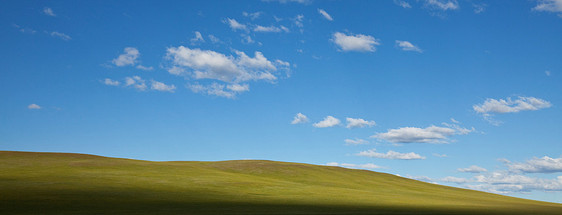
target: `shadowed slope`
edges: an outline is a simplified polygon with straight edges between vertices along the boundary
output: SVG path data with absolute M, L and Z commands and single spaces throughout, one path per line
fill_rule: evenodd
M 16 152 L 0 152 L 0 214 L 227 214 L 426 214 L 562 214 L 562 205 L 521 199 L 475 191 L 430 184 L 377 172 L 295 163 L 253 160 L 210 162 L 155 162 L 104 157 L 79 154 Z

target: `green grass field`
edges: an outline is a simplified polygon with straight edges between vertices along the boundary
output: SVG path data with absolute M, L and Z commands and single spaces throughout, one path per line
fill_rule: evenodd
M 103 157 L 83 154 L 18 152 L 0 151 L 0 214 L 562 214 L 562 204 L 549 203 L 515 198 L 493 194 L 426 183 L 377 172 L 295 163 L 253 160 L 210 162 L 157 162 Z

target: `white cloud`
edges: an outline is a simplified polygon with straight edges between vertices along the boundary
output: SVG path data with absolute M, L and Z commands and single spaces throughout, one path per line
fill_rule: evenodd
M 362 139 L 357 138 L 355 139 L 345 139 L 344 142 L 348 145 L 359 145 L 368 144 L 369 142 L 369 141 Z
M 508 172 L 502 171 L 498 171 L 485 175 L 479 175 L 474 177 L 476 182 L 480 184 L 472 185 L 467 185 L 468 188 L 481 190 L 498 193 L 527 192 L 535 190 L 542 191 L 562 191 L 562 176 L 558 176 L 557 178 L 553 179 L 549 179 L 530 177 L 522 175 L 514 174 Z
M 202 35 L 199 31 L 195 31 L 195 37 L 190 40 L 191 42 L 191 44 L 195 44 L 199 42 L 205 42 L 205 41 Z
M 204 85 L 198 84 L 194 84 L 188 85 L 188 88 L 192 90 L 193 92 L 198 93 L 203 93 L 208 95 L 212 95 L 222 97 L 233 99 L 239 94 L 246 91 L 249 91 L 249 85 L 245 84 L 243 85 L 235 84 L 225 85 L 214 82 L 211 84 L 206 86 Z
M 290 123 L 293 124 L 299 124 L 308 122 L 309 120 L 307 116 L 301 113 L 297 113 L 294 118 L 292 122 Z
M 30 106 L 29 104 L 27 108 L 30 109 L 41 109 L 41 107 L 39 105 L 35 104 L 30 104 Z
M 147 88 L 146 81 L 141 78 L 142 77 L 136 76 L 132 76 L 134 77 L 126 77 L 125 80 L 125 86 L 129 86 L 133 87 L 138 90 L 143 91 L 145 91 Z
M 256 42 L 250 37 L 252 36 L 246 35 L 242 35 L 242 42 L 248 44 L 252 44 Z
M 279 22 L 283 20 L 283 19 L 276 16 L 273 16 L 273 17 L 277 23 L 278 22 Z
M 243 13 L 242 12 L 243 16 L 248 17 L 252 20 L 254 20 L 260 17 L 263 13 L 264 12 L 256 12 L 252 13 L 244 12 Z
M 55 17 L 56 15 L 52 9 L 48 7 L 46 7 L 43 9 L 43 13 L 46 15 Z
M 562 0 L 539 0 L 537 5 L 532 9 L 536 11 L 541 11 L 558 13 L 562 18 Z
M 215 36 L 214 35 L 210 35 L 208 36 L 211 42 L 213 43 L 217 43 L 221 42 L 221 40 Z
M 441 179 L 438 181 L 445 182 L 461 184 L 472 182 L 472 180 L 464 178 L 455 177 L 451 176 L 447 176 L 447 177 Z
M 333 34 L 332 42 L 339 46 L 340 50 L 345 52 L 349 51 L 368 52 L 372 52 L 376 51 L 375 45 L 380 45 L 378 40 L 371 36 L 361 34 L 351 35 L 353 34 L 347 35 L 341 32 L 337 32 Z
M 376 152 L 376 149 L 370 149 L 372 150 L 362 151 L 357 154 L 357 156 L 362 156 L 376 158 L 390 159 L 407 160 L 411 160 L 426 159 L 425 157 L 420 155 L 413 152 L 405 153 L 396 152 L 391 150 L 386 153 L 382 153 Z
M 114 64 L 117 66 L 123 66 L 132 65 L 136 64 L 136 61 L 139 56 L 140 56 L 140 52 L 136 48 L 132 47 L 127 47 L 123 49 L 125 53 L 120 55 L 116 58 L 112 60 L 113 64 Z
M 282 66 L 286 67 L 290 67 L 290 63 L 288 62 L 277 59 L 276 61 L 275 59 L 275 63 Z
M 547 76 L 551 76 L 551 71 L 547 71 L 549 70 L 545 71 L 545 75 Z
M 185 75 L 187 73 L 185 68 L 180 67 L 176 66 L 172 66 L 172 67 L 168 69 L 168 72 L 171 74 L 180 76 L 181 75 Z
M 436 157 L 442 157 L 440 158 L 448 157 L 448 155 L 447 154 L 443 154 L 433 153 L 432 155 Z
M 321 121 L 313 124 L 314 127 L 321 128 L 332 127 L 340 124 L 340 120 L 332 116 L 327 116 Z
M 278 2 L 283 4 L 292 2 L 296 3 L 305 4 L 309 4 L 313 1 L 311 0 L 263 0 L 261 1 L 268 2 Z
M 407 41 L 404 41 L 396 40 L 396 45 L 404 51 L 413 51 L 421 53 L 423 52 L 419 47 L 414 45 L 411 43 Z
M 489 98 L 482 104 L 473 105 L 473 110 L 482 115 L 489 121 L 495 123 L 490 119 L 492 113 L 516 113 L 522 111 L 533 111 L 537 110 L 551 107 L 551 103 L 545 100 L 533 97 L 524 97 L 520 96 L 516 99 L 512 100 L 512 98 L 502 99 L 497 100 Z
M 470 129 L 462 128 L 459 126 L 451 125 L 444 123 L 449 127 L 439 127 L 433 125 L 425 128 L 411 127 L 403 127 L 396 129 L 390 129 L 384 133 L 378 133 L 370 137 L 388 141 L 394 143 L 448 143 L 449 141 L 448 137 L 455 135 L 462 135 L 467 134 L 475 130 L 474 128 Z
M 249 85 L 247 84 L 231 84 L 226 86 L 227 89 L 233 92 L 239 93 L 247 91 L 249 91 Z
M 460 172 L 477 173 L 486 172 L 487 170 L 487 169 L 474 165 L 471 166 L 467 168 L 459 168 L 456 170 Z
M 336 166 L 353 169 L 378 169 L 383 168 L 383 167 L 373 164 L 374 163 L 359 164 L 343 163 L 331 162 L 326 164 L 328 166 Z
M 404 8 L 410 8 L 412 7 L 408 2 L 401 0 L 394 0 L 394 3 Z
M 107 78 L 106 77 L 103 83 L 106 85 L 115 86 L 117 86 L 121 83 L 118 81 Z
M 326 19 L 330 21 L 333 21 L 333 19 L 330 14 L 328 14 L 325 10 L 321 9 L 318 9 L 318 12 Z
M 22 27 L 16 24 L 11 25 L 20 31 L 20 32 L 25 33 L 33 34 L 37 32 L 36 30 L 30 28 L 24 27 Z
M 71 37 L 63 33 L 58 32 L 54 31 L 55 32 L 51 32 L 50 34 L 52 37 L 56 37 L 66 41 L 73 39 Z
M 253 68 L 261 70 L 270 71 L 274 71 L 278 69 L 273 65 L 274 63 L 265 58 L 264 55 L 260 52 L 255 51 L 254 58 L 247 56 L 244 52 L 236 51 L 236 53 L 239 57 L 237 63 L 238 66 L 246 68 Z M 261 79 L 261 75 L 259 75 L 257 79 Z M 271 79 L 268 76 L 267 79 Z
M 470 178 L 461 178 L 449 176 L 444 178 L 435 180 L 424 176 L 414 178 L 416 179 L 435 183 L 436 181 L 463 184 L 462 187 L 470 189 L 474 189 L 489 192 L 505 194 L 508 193 L 528 193 L 533 191 L 554 192 L 562 191 L 562 176 L 557 176 L 554 178 L 542 178 L 525 176 L 520 174 L 522 172 L 529 171 L 529 173 L 545 173 L 552 172 L 551 170 L 559 172 L 556 168 L 561 168 L 555 164 L 561 160 L 553 161 L 552 158 L 545 157 L 541 158 L 535 158 L 522 164 L 517 162 L 514 170 L 512 166 L 514 164 L 504 159 L 510 169 L 510 171 L 503 170 L 483 173 Z M 467 169 L 478 169 L 476 168 L 468 167 Z
M 275 26 L 269 26 L 267 27 L 258 25 L 252 30 L 255 32 L 280 32 L 284 31 L 285 32 L 289 32 L 289 29 L 284 26 L 277 27 Z
M 142 70 L 148 71 L 153 70 L 153 67 L 152 66 L 148 67 L 141 65 L 137 65 L 136 68 Z
M 459 122 L 453 119 L 452 118 L 453 124 L 447 123 L 442 123 L 442 125 L 444 125 L 449 128 L 456 130 L 456 134 L 461 135 L 465 135 L 475 131 L 477 130 L 473 127 L 469 128 L 471 129 L 465 128 L 464 128 L 458 125 Z
M 304 18 L 304 15 L 300 14 L 302 15 L 298 15 L 293 19 L 295 24 L 295 25 L 301 29 L 301 34 L 303 31 L 303 29 L 302 29 L 304 26 L 303 22 Z
M 346 128 L 358 128 L 371 127 L 376 125 L 375 121 L 367 121 L 363 119 L 359 118 L 346 118 L 347 124 Z
M 473 4 L 474 12 L 474 13 L 479 14 L 485 11 L 485 10 L 487 6 L 487 4 L 482 3 L 480 4 Z
M 431 8 L 445 11 L 450 10 L 455 10 L 459 9 L 459 5 L 457 1 L 458 0 L 426 0 L 426 5 Z
M 234 31 L 239 30 L 247 30 L 247 29 L 246 25 L 240 23 L 234 19 L 227 18 L 225 21 L 225 23 L 229 24 L 230 28 Z
M 424 181 L 425 182 L 437 184 L 432 178 L 425 176 L 408 176 L 410 175 L 406 176 L 408 178 L 420 181 Z
M 195 79 L 209 79 L 232 83 L 237 83 L 249 81 L 255 81 L 259 80 L 272 81 L 278 79 L 273 73 L 280 69 L 289 70 L 285 65 L 280 64 L 276 61 L 270 61 L 260 52 L 256 51 L 253 58 L 247 56 L 244 52 L 236 51 L 237 57 L 229 56 L 210 50 L 192 49 L 182 46 L 168 48 L 166 58 L 171 61 L 172 66 L 168 70 L 169 73 L 177 75 L 190 75 Z M 192 71 L 191 73 L 187 72 L 188 69 Z
M 151 80 L 151 89 L 153 90 L 169 92 L 174 92 L 176 88 L 174 85 L 167 85 L 161 82 L 155 81 L 156 80 Z
M 549 173 L 562 172 L 562 157 L 558 158 L 553 158 L 545 156 L 541 158 L 534 158 L 523 163 L 514 163 L 508 162 L 507 165 L 511 171 L 527 173 Z

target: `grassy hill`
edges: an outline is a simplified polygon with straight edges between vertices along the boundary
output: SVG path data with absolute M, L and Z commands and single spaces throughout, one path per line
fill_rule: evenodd
M 157 162 L 103 157 L 82 154 L 15 152 L 0 151 L 0 214 L 562 214 L 562 205 L 516 198 L 426 183 L 377 172 L 305 164 L 255 160 L 247 160 L 212 162 Z

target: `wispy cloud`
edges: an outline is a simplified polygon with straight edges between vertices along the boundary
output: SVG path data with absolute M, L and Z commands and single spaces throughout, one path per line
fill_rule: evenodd
M 133 76 L 131 77 L 126 77 L 124 86 L 131 87 L 132 87 L 140 91 L 145 91 L 147 88 L 146 81 L 140 77 L 138 76 Z
M 200 42 L 205 42 L 205 41 L 202 35 L 199 31 L 195 31 L 195 33 L 193 34 L 195 34 L 194 38 L 190 39 L 190 41 L 192 45 L 195 44 L 196 44 Z
M 407 2 L 403 0 L 394 0 L 394 3 L 400 6 L 400 7 L 407 8 L 411 8 L 412 6 Z
M 293 122 L 292 120 L 291 124 L 300 124 L 308 122 L 309 120 L 307 116 L 301 113 L 297 113 L 294 117 Z
M 426 0 L 426 5 L 431 8 L 445 11 L 450 10 L 456 10 L 460 8 L 459 4 L 458 4 L 457 0 Z
M 304 20 L 304 15 L 300 14 L 298 15 L 294 18 L 291 20 L 293 20 L 295 25 L 299 28 L 301 33 L 305 32 L 304 31 L 304 26 L 303 22 Z
M 55 31 L 51 32 L 50 31 L 50 35 L 53 37 L 54 37 L 67 41 L 72 39 L 69 35 Z
M 44 14 L 49 16 L 56 17 L 56 15 L 52 9 L 48 7 L 45 7 L 43 10 L 43 12 Z
M 483 116 L 487 120 L 493 124 L 497 125 L 500 123 L 491 119 L 492 114 L 516 113 L 523 111 L 534 111 L 551 107 L 551 103 L 545 100 L 533 97 L 524 97 L 520 96 L 515 99 L 509 97 L 505 99 L 493 99 L 489 98 L 484 101 L 484 103 L 480 104 L 473 105 L 473 110 Z
M 252 20 L 258 19 L 263 13 L 264 12 L 256 12 L 252 13 L 246 12 L 241 13 L 244 15 L 242 16 L 248 17 Z
M 434 179 L 425 176 L 409 177 L 416 179 L 434 183 L 437 182 L 444 182 L 462 184 L 463 188 L 474 189 L 489 192 L 505 194 L 512 193 L 526 193 L 534 191 L 553 192 L 562 191 L 562 176 L 558 176 L 554 178 L 543 178 L 526 176 L 525 173 L 551 173 L 562 172 L 562 158 L 552 158 L 545 156 L 541 158 L 534 158 L 523 163 L 515 162 L 513 163 L 505 159 L 501 160 L 508 166 L 509 170 L 500 170 L 488 172 L 486 169 L 474 165 L 467 168 L 459 168 L 457 171 L 475 173 L 482 173 L 469 178 L 464 178 L 449 176 L 439 179 Z M 532 174 L 535 176 L 538 174 Z
M 14 27 L 17 29 L 22 33 L 35 34 L 37 31 L 33 29 L 25 27 L 22 27 L 16 24 L 13 24 L 13 28 Z
M 247 30 L 247 26 L 238 22 L 237 20 L 228 18 L 223 21 L 228 24 L 233 31 L 240 30 Z
M 327 116 L 321 121 L 313 124 L 314 127 L 321 128 L 332 127 L 340 124 L 341 122 L 340 120 L 332 116 Z
M 33 104 L 28 105 L 27 108 L 33 110 L 41 109 L 42 108 L 38 105 L 33 103 Z
M 554 179 L 546 179 L 526 176 L 512 173 L 504 171 L 496 171 L 489 174 L 475 176 L 475 181 L 479 184 L 469 185 L 465 187 L 472 189 L 476 189 L 490 192 L 499 193 L 528 192 L 536 190 L 541 191 L 562 191 L 562 176 L 559 176 Z
M 436 157 L 444 158 L 449 156 L 446 154 L 433 153 L 432 155 Z
M 487 4 L 483 3 L 479 3 L 481 4 L 472 4 L 474 13 L 477 14 L 483 13 L 486 10 Z
M 474 165 L 471 166 L 466 168 L 458 168 L 457 171 L 462 172 L 473 173 L 477 173 L 486 172 L 487 170 L 487 169 Z
M 256 27 L 252 30 L 255 32 L 276 32 L 274 33 L 283 32 L 289 32 L 290 30 L 286 27 L 281 25 L 280 27 L 272 26 L 266 26 L 256 25 Z
M 165 92 L 175 92 L 176 87 L 172 84 L 173 85 L 167 85 L 161 82 L 155 81 L 156 80 L 151 80 L 151 89 L 153 90 Z
M 360 164 L 342 163 L 332 162 L 325 164 L 328 166 L 335 166 L 347 168 L 354 169 L 378 169 L 385 168 L 372 163 Z
M 551 173 L 562 172 L 562 157 L 558 158 L 553 158 L 546 156 L 539 158 L 533 158 L 522 163 L 517 162 L 513 163 L 506 160 L 507 165 L 511 171 L 527 173 Z
M 358 128 L 371 127 L 376 125 L 375 121 L 369 121 L 359 118 L 348 118 L 350 117 L 346 118 L 347 124 L 346 128 Z
M 442 178 L 437 181 L 444 182 L 455 183 L 459 184 L 463 184 L 473 182 L 473 180 L 464 178 L 449 176 Z
M 249 91 L 249 85 L 247 84 L 239 85 L 241 84 L 229 84 L 227 85 L 214 82 L 213 83 L 209 85 L 193 84 L 188 85 L 188 88 L 192 90 L 193 92 L 198 93 L 203 93 L 208 95 L 212 95 L 222 97 L 233 99 L 239 94 L 243 92 Z
M 425 157 L 420 155 L 413 152 L 405 153 L 396 152 L 391 150 L 386 153 L 382 153 L 376 152 L 376 149 L 372 149 L 370 150 L 358 152 L 357 156 L 362 156 L 374 158 L 390 159 L 405 160 L 413 160 L 426 159 Z
M 137 65 L 136 68 L 142 70 L 149 71 L 154 69 L 152 66 L 148 67 L 141 65 Z
M 291 3 L 293 3 L 308 4 L 312 3 L 313 0 L 263 0 L 261 1 L 268 2 L 278 2 L 282 4 Z
M 562 0 L 539 0 L 537 5 L 532 9 L 535 11 L 539 11 L 557 13 L 562 19 Z
M 108 79 L 110 78 L 105 78 L 103 82 L 105 85 L 114 86 L 119 86 L 120 84 L 120 82 L 116 80 Z
M 328 14 L 325 10 L 321 9 L 318 9 L 318 12 L 326 19 L 330 21 L 333 21 L 333 19 L 330 14 Z
M 380 45 L 380 41 L 373 37 L 368 35 L 358 34 L 355 35 L 351 34 L 348 35 L 340 32 L 335 32 L 331 40 L 339 47 L 341 51 L 348 52 L 348 51 L 367 52 L 372 52 L 376 51 L 375 45 Z
M 397 46 L 398 47 L 404 51 L 412 51 L 421 53 L 423 52 L 418 46 L 414 45 L 408 41 L 395 40 Z
M 472 132 L 476 129 L 472 128 L 472 129 L 463 128 L 455 124 L 450 124 L 444 123 L 445 127 L 434 126 L 434 125 L 425 128 L 413 127 L 403 127 L 395 129 L 390 129 L 386 132 L 382 133 L 378 133 L 370 137 L 375 138 L 382 140 L 385 140 L 394 143 L 450 143 L 449 137 L 456 135 L 464 135 Z
M 353 139 L 346 139 L 343 141 L 347 144 L 345 145 L 361 145 L 368 144 L 369 142 L 369 141 L 362 139 L 357 138 Z
M 209 40 L 213 43 L 219 43 L 222 41 L 217 37 L 215 36 L 210 34 L 209 36 L 208 34 Z

